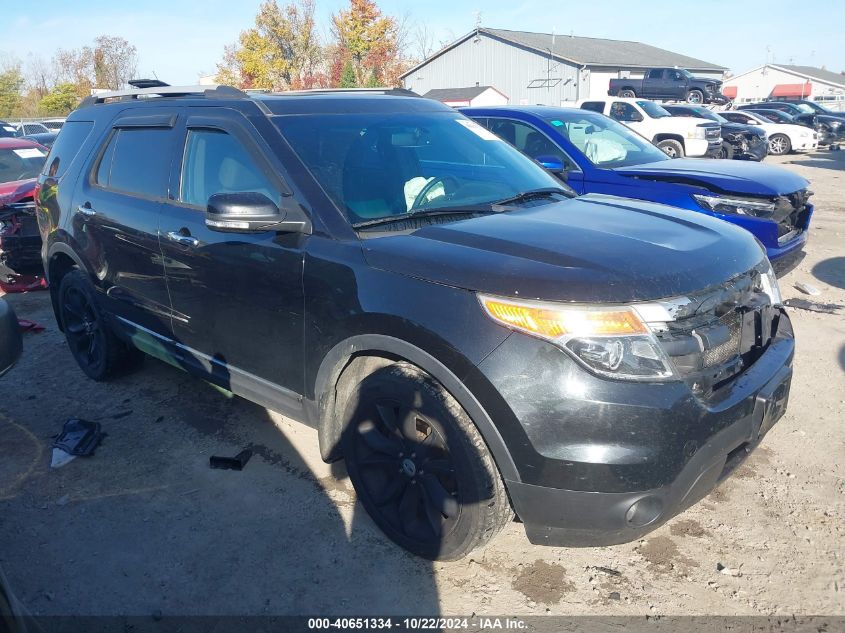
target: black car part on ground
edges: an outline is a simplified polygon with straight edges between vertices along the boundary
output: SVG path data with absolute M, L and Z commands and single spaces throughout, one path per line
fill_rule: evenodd
M 42 265 L 41 258 L 41 238 L 35 214 L 35 205 L 33 201 L 10 204 L 0 207 L 0 265 L 5 267 L 14 273 L 26 273 L 40 270 Z
M 4 300 L 0 297 L 0 376 L 3 376 L 16 363 L 22 352 L 22 338 L 21 333 L 16 315 L 11 306 Z
M 141 350 L 241 396 L 315 426 L 325 461 L 344 460 L 363 505 L 391 539 L 426 558 L 458 559 L 492 538 L 511 517 L 511 501 L 533 542 L 604 545 L 632 540 L 670 518 L 712 488 L 782 414 L 788 392 L 794 342 L 765 253 L 748 232 L 712 217 L 645 202 L 595 194 L 561 200 L 559 182 L 509 144 L 444 105 L 403 92 L 319 92 L 250 96 L 236 90 L 162 86 L 91 96 L 67 121 L 37 184 L 37 211 L 45 246 L 42 251 L 57 321 L 81 370 L 101 381 L 135 367 Z M 261 223 L 237 218 L 260 208 Z M 231 196 L 225 207 L 215 204 L 220 191 Z

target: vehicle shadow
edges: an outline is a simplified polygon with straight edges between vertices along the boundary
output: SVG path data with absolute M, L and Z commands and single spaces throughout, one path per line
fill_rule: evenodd
M 838 257 L 833 257 L 822 261 L 818 263 L 812 268 L 811 273 L 819 280 L 832 286 L 845 289 L 845 257 L 842 256 Z

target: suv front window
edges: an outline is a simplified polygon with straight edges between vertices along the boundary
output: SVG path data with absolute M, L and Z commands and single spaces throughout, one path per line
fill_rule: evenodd
M 210 197 L 218 193 L 254 192 L 263 194 L 276 203 L 279 204 L 279 193 L 269 182 L 243 146 L 233 137 L 222 131 L 207 129 L 193 129 L 189 131 L 186 143 L 181 176 L 180 202 L 205 208 Z
M 352 224 L 407 214 L 410 210 L 423 208 L 456 209 L 491 204 L 527 191 L 548 188 L 561 189 L 562 185 L 535 163 L 479 124 L 456 113 L 446 112 L 317 114 L 272 117 L 274 121 L 316 180 L 344 213 Z

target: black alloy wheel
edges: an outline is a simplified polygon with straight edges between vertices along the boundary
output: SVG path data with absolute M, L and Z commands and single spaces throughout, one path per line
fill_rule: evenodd
M 95 292 L 86 274 L 78 269 L 70 272 L 61 280 L 58 298 L 59 313 L 67 342 L 71 352 L 78 365 L 88 377 L 98 381 L 106 380 L 116 375 L 119 371 L 133 369 L 138 366 L 143 358 L 143 353 L 118 339 L 111 330 L 95 300 Z
M 347 469 L 360 501 L 375 522 L 388 537 L 412 553 L 428 559 L 449 560 L 460 558 L 491 539 L 512 516 L 509 500 L 494 462 L 478 430 L 454 398 L 426 373 L 410 364 L 397 363 L 378 370 L 363 380 L 351 396 L 345 415 L 346 424 L 342 440 Z

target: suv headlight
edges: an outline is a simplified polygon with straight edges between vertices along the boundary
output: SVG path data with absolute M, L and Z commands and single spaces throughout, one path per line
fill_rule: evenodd
M 725 197 L 715 195 L 695 194 L 691 194 L 695 201 L 703 208 L 717 213 L 726 214 L 735 214 L 762 217 L 772 213 L 776 210 L 776 206 L 774 202 L 759 198 Z
M 694 131 L 687 132 L 687 138 L 694 139 L 706 139 L 706 126 L 702 125 L 698 125 Z
M 782 298 L 777 278 L 770 262 L 766 259 L 768 266 L 765 270 L 762 271 L 760 279 L 762 292 L 768 296 L 772 305 L 782 305 Z
M 488 316 L 501 325 L 548 341 L 559 347 L 588 369 L 599 375 L 626 380 L 668 380 L 676 377 L 670 362 L 653 333 L 634 306 L 572 306 L 547 302 L 523 301 L 479 294 L 479 300 Z

